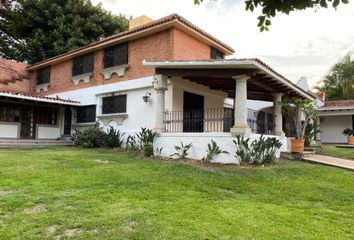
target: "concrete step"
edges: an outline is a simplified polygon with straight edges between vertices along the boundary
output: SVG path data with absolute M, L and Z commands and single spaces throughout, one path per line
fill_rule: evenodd
M 72 141 L 66 139 L 52 140 L 37 140 L 19 139 L 0 139 L 0 147 L 34 147 L 39 146 L 37 147 L 46 146 L 69 146 L 73 145 Z
M 316 154 L 316 152 L 314 151 L 304 151 L 302 154 L 298 153 L 293 153 L 289 150 L 286 151 L 282 152 L 281 151 L 280 157 L 286 159 L 294 160 L 295 159 L 299 159 Z

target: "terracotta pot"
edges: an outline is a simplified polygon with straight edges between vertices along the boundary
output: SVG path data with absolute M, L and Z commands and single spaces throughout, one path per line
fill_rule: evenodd
M 354 145 L 354 136 L 348 136 L 348 144 L 350 145 Z
M 291 139 L 291 151 L 295 153 L 303 153 L 304 151 L 304 139 Z

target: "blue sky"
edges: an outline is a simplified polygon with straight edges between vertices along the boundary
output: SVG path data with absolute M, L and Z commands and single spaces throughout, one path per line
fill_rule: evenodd
M 354 52 L 354 1 L 346 5 L 339 6 L 337 10 L 331 9 L 312 9 L 292 13 L 288 15 L 280 14 L 273 19 L 270 31 L 261 33 L 257 27 L 257 17 L 260 11 L 246 12 L 244 2 L 240 0 L 222 0 L 214 1 L 206 0 L 201 6 L 195 6 L 191 0 L 93 0 L 94 5 L 101 2 L 104 8 L 115 14 L 124 14 L 135 17 L 146 15 L 156 19 L 174 13 L 178 13 L 206 31 L 233 47 L 237 51 L 233 57 L 257 57 L 263 60 L 282 74 L 295 82 L 302 76 L 306 76 L 312 86 L 324 76 L 332 65 L 348 52 Z

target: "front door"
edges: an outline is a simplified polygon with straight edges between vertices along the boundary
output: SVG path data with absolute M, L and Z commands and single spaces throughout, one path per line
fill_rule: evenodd
M 25 106 L 21 106 L 19 110 L 21 112 L 19 113 L 21 126 L 20 131 L 20 138 L 23 139 L 31 139 L 35 138 L 35 128 L 36 128 L 34 119 L 34 111 L 32 107 L 24 105 Z
M 203 96 L 187 92 L 184 92 L 183 113 L 183 132 L 203 132 L 204 128 L 204 98 Z
M 72 112 L 70 108 L 65 108 L 64 126 L 64 135 L 71 135 L 71 131 L 72 119 Z

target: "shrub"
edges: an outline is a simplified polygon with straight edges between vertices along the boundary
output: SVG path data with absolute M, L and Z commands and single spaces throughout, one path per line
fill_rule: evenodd
M 209 162 L 214 159 L 216 155 L 223 153 L 228 153 L 229 152 L 221 150 L 219 146 L 217 145 L 215 141 L 211 140 L 211 144 L 210 142 L 208 145 L 207 155 L 201 159 L 203 160 L 201 161 L 208 162 Z
M 349 137 L 349 136 L 353 136 L 354 134 L 354 129 L 346 128 L 347 129 L 343 130 L 343 134 Z
M 106 134 L 98 125 L 95 125 L 95 126 L 87 128 L 87 129 L 80 131 L 82 130 L 75 130 L 75 132 L 72 136 L 71 138 L 73 141 L 75 145 L 80 146 L 87 148 L 91 148 L 100 147 L 104 145 Z
M 138 150 L 142 151 L 143 155 L 147 157 L 149 157 L 153 156 L 154 152 L 153 144 L 154 140 L 154 139 L 157 135 L 157 133 L 152 131 L 151 129 L 143 128 L 140 129 L 142 130 L 134 135 L 129 135 L 126 142 L 126 148 L 130 150 L 138 151 Z
M 141 132 L 137 133 L 136 135 L 139 140 L 139 144 L 140 148 L 143 152 L 144 156 L 149 157 L 153 156 L 154 152 L 153 143 L 154 139 L 157 135 L 157 132 L 154 132 L 150 129 L 145 128 L 141 128 Z
M 135 136 L 130 135 L 127 137 L 126 144 L 126 149 L 128 150 L 132 150 L 134 151 L 139 150 L 139 146 L 138 144 Z
M 306 126 L 305 131 L 305 136 L 304 134 L 305 143 L 304 143 L 306 147 L 308 147 L 310 146 L 312 141 L 315 139 L 316 135 L 317 134 L 321 132 L 319 129 L 317 124 L 315 123 L 310 123 Z
M 240 161 L 240 163 L 252 164 L 259 165 L 267 163 L 270 163 L 274 161 L 276 157 L 276 152 L 278 151 L 282 144 L 278 139 L 274 138 L 266 138 L 262 135 L 259 139 L 257 139 L 250 143 L 250 139 L 238 135 L 234 141 L 236 145 L 236 156 Z
M 110 128 L 108 132 L 105 137 L 104 142 L 104 146 L 111 148 L 121 148 L 124 140 L 123 139 L 124 133 L 122 133 L 118 130 L 115 130 L 111 125 Z
M 174 147 L 176 151 L 175 153 L 170 155 L 170 157 L 176 157 L 178 159 L 185 159 L 188 154 L 188 152 L 192 146 L 192 143 L 188 144 L 189 145 L 184 145 L 182 141 L 180 146 L 175 145 L 177 146 Z

